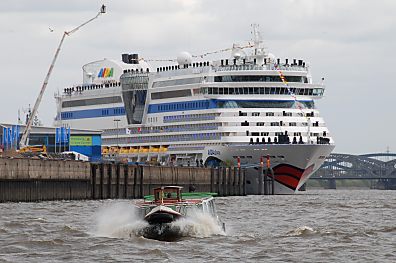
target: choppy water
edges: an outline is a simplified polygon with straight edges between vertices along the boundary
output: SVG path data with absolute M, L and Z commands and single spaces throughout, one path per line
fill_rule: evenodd
M 199 216 L 189 221 L 179 223 L 184 232 L 184 236 L 179 242 L 162 242 L 139 237 L 139 230 L 143 223 L 136 219 L 128 201 L 113 200 L 99 201 L 74 201 L 31 203 L 0 203 L 0 262 L 396 262 L 396 191 L 364 190 L 317 190 L 291 196 L 257 196 L 216 198 L 219 216 L 226 224 L 228 230 L 224 234 L 209 217 Z

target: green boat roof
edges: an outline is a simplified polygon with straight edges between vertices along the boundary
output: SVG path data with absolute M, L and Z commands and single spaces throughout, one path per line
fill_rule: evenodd
M 189 192 L 187 193 L 182 193 L 182 199 L 202 199 L 217 196 L 217 193 L 205 192 Z M 148 201 L 153 201 L 155 200 L 154 195 L 147 195 L 143 197 L 145 198 L 144 199 Z

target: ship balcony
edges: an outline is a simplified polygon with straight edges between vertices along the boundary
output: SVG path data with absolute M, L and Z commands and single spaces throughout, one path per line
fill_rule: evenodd
M 331 137 L 315 136 L 316 137 L 310 136 L 311 137 L 303 136 L 295 136 L 279 135 L 277 136 L 223 136 L 221 139 L 221 143 L 228 144 L 248 144 L 252 145 L 257 144 L 314 144 L 312 145 L 325 144 L 332 145 L 335 143 Z

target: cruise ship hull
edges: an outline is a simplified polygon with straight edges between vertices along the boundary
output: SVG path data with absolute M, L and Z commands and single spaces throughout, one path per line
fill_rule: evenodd
M 248 194 L 255 194 L 264 193 L 264 189 L 259 189 L 260 185 L 259 180 L 259 170 L 261 157 L 269 156 L 270 160 L 270 165 L 274 172 L 275 185 L 274 194 L 292 194 L 296 192 L 323 163 L 335 146 L 333 145 L 303 144 L 269 144 L 267 145 L 246 145 L 216 146 L 206 147 L 203 156 L 203 160 L 217 159 L 226 163 L 230 162 L 236 164 L 238 156 L 241 161 L 241 166 L 247 168 L 246 179 L 246 190 Z

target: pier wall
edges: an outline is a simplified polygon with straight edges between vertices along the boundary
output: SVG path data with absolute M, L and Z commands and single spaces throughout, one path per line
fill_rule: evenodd
M 76 161 L 61 161 L 51 160 L 29 159 L 4 159 L 0 158 L 0 202 L 11 201 L 18 202 L 23 201 L 65 200 L 82 199 L 86 199 L 90 198 L 91 187 L 90 168 L 90 164 Z
M 105 199 L 128 199 L 141 198 L 152 193 L 153 188 L 165 185 L 178 185 L 184 187 L 184 192 L 193 191 L 218 193 L 219 196 L 242 195 L 246 194 L 245 174 L 243 170 L 231 168 L 223 168 L 175 167 L 140 166 L 123 164 L 93 163 L 74 161 L 29 159 L 14 159 L 0 158 L 0 202 L 21 202 L 60 200 Z

